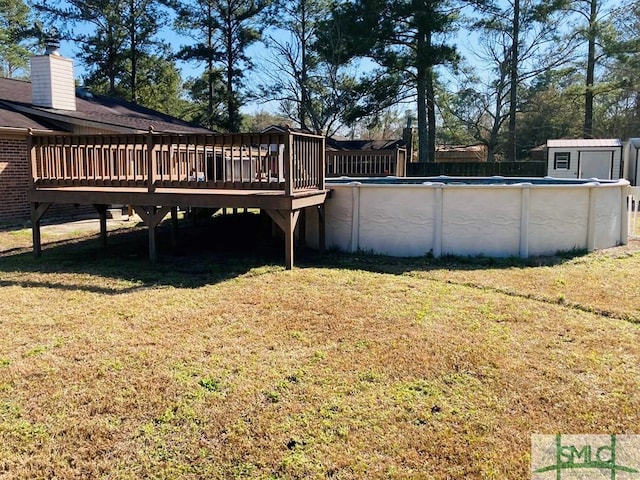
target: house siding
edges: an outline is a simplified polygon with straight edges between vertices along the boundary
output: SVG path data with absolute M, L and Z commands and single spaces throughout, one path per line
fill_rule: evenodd
M 32 83 L 33 105 L 66 110 L 76 110 L 76 103 L 75 86 L 73 72 L 73 61 L 56 55 L 45 55 L 31 58 L 31 75 Z

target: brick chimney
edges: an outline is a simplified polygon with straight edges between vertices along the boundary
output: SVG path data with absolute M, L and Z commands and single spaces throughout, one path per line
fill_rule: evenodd
M 76 111 L 76 105 L 75 84 L 73 70 L 73 61 L 62 57 L 59 52 L 59 39 L 54 36 L 50 36 L 45 40 L 46 46 L 45 54 L 31 57 L 32 102 L 34 106 L 63 110 Z

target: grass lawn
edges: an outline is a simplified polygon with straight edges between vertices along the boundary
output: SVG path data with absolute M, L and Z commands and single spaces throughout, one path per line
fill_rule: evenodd
M 134 229 L 112 235 L 106 251 L 95 236 L 45 246 L 43 258 L 37 260 L 27 251 L 29 236 L 13 230 L 0 233 L 0 368 L 0 477 L 13 479 L 52 478 L 258 478 L 263 479 L 324 478 L 529 479 L 530 443 L 532 433 L 640 433 L 640 243 L 598 252 L 522 261 L 481 259 L 403 259 L 333 254 L 300 256 L 293 271 L 284 271 L 281 247 L 274 250 L 259 238 L 247 242 L 214 240 L 222 230 L 206 226 L 184 231 L 181 250 L 168 250 L 168 232 L 161 231 L 160 263 L 152 266 L 146 260 L 146 232 Z

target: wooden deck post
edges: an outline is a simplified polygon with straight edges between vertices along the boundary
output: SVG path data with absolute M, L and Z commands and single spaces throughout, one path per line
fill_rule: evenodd
M 289 270 L 293 269 L 294 259 L 294 235 L 295 227 L 294 212 L 290 211 L 284 215 L 285 219 L 285 268 Z M 296 214 L 300 212 L 297 210 Z M 297 214 L 296 219 L 297 221 Z
M 299 249 L 305 249 L 307 245 L 306 240 L 306 230 L 307 210 L 301 210 L 301 214 L 298 221 L 298 236 L 297 243 Z
M 31 202 L 31 221 L 32 233 L 33 247 L 34 253 L 36 257 L 40 257 L 42 253 L 41 238 L 41 233 L 40 229 L 42 217 L 52 203 L 45 203 Z
M 147 226 L 149 230 L 149 257 L 151 262 L 154 263 L 157 261 L 156 234 L 156 230 L 157 226 L 171 209 L 171 207 L 165 206 L 161 207 L 151 206 L 142 206 L 134 205 L 133 208 Z
M 157 240 L 157 231 L 156 226 L 148 226 L 148 230 L 149 230 L 148 234 L 149 236 L 148 240 L 149 254 L 149 259 L 152 264 L 157 263 L 157 246 L 156 248 Z
M 320 151 L 318 152 L 319 158 L 318 172 L 317 173 L 319 181 L 318 182 L 317 188 L 323 190 L 325 189 L 326 165 L 326 137 L 322 136 L 320 147 Z
M 37 164 L 37 155 L 34 146 L 33 128 L 29 128 L 27 138 L 27 150 L 29 158 L 30 185 L 31 188 L 35 188 L 36 183 L 36 179 L 38 171 Z
M 280 228 L 283 231 L 285 240 L 285 268 L 290 271 L 293 268 L 294 260 L 294 234 L 299 215 L 301 210 L 264 210 Z
M 326 249 L 326 237 L 325 214 L 325 208 L 324 204 L 317 205 L 318 215 L 318 221 L 319 243 L 319 249 L 321 253 L 324 253 Z
M 150 126 L 148 132 L 146 140 L 147 156 L 147 184 L 148 192 L 152 194 L 155 190 L 155 168 L 153 156 L 154 144 L 154 130 L 152 126 Z
M 283 164 L 284 171 L 285 193 L 288 196 L 292 195 L 294 188 L 294 175 L 293 158 L 294 154 L 293 145 L 293 136 L 291 131 L 288 127 L 285 137 L 284 152 L 284 166 Z
M 107 213 L 108 205 L 100 204 L 94 204 L 94 208 L 95 208 L 99 215 L 100 231 L 101 242 L 103 246 L 107 246 Z
M 172 248 L 176 248 L 178 242 L 177 238 L 178 226 L 178 207 L 171 207 L 171 242 Z

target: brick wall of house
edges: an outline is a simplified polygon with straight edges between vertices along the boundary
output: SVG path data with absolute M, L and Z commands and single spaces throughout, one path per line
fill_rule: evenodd
M 27 199 L 27 191 L 30 185 L 30 180 L 26 140 L 22 137 L 0 137 L 0 223 L 9 223 L 26 222 L 30 220 L 30 205 Z M 53 204 L 44 216 L 43 221 L 54 219 L 63 219 L 84 218 L 89 216 L 98 217 L 95 209 L 89 205 L 75 205 Z
M 15 137 L 0 137 L 0 222 L 28 219 L 30 215 L 30 208 L 27 199 L 27 192 L 30 181 L 26 142 L 25 138 Z

